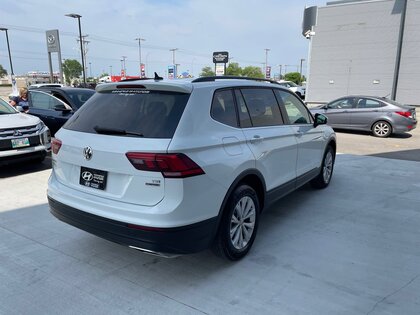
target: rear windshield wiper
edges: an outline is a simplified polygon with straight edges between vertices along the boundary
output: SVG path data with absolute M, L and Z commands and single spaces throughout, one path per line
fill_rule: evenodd
M 127 131 L 123 129 L 117 129 L 95 126 L 93 129 L 99 134 L 118 135 L 133 135 L 141 137 L 143 137 L 145 136 L 141 133 L 131 131 Z

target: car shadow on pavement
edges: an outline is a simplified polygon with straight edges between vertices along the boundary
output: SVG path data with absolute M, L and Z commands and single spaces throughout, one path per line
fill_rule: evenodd
M 420 149 L 414 149 L 410 150 L 405 150 L 390 152 L 377 153 L 368 155 L 368 156 L 372 156 L 385 158 L 402 160 L 415 161 L 420 162 Z
M 360 131 L 334 128 L 334 131 L 345 134 L 365 135 L 368 136 L 374 137 L 371 132 L 367 131 Z M 390 134 L 389 138 L 402 139 L 408 139 L 412 137 L 412 134 L 405 132 L 405 133 Z
M 13 163 L 5 165 L 0 165 L 0 178 L 5 178 L 17 176 L 25 174 L 37 172 L 52 168 L 51 167 L 51 156 L 47 155 L 44 161 L 41 163 L 34 161 L 29 161 Z

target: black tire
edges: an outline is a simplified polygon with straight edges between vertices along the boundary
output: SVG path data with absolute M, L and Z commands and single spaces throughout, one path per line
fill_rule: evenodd
M 320 173 L 310 182 L 313 188 L 321 189 L 326 188 L 329 184 L 331 180 L 333 172 L 335 159 L 335 152 L 332 146 L 328 145 L 325 151 L 322 162 Z
M 372 133 L 375 137 L 379 137 L 383 138 L 388 137 L 390 136 L 392 132 L 392 128 L 391 124 L 385 121 L 379 121 L 375 123 L 374 123 L 372 127 Z
M 260 210 L 259 201 L 255 190 L 251 187 L 247 185 L 239 185 L 231 195 L 223 211 L 222 217 L 213 247 L 215 254 L 232 261 L 238 260 L 244 257 L 249 251 L 255 239 L 258 227 Z M 249 207 L 249 212 L 244 212 L 243 219 L 238 222 L 240 209 L 244 207 Z M 249 215 L 252 215 L 248 218 L 245 218 Z M 251 230 L 250 226 L 253 226 L 252 231 Z M 231 231 L 233 234 L 231 237 Z

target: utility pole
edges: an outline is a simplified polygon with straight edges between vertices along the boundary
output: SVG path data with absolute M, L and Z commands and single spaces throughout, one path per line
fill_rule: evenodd
M 139 37 L 139 38 L 134 39 L 137 40 L 139 45 L 139 68 L 140 78 L 142 78 L 143 77 L 142 72 L 142 68 L 141 47 L 141 41 L 145 41 L 145 39 Z
M 122 68 L 124 75 L 125 78 L 127 75 L 126 70 L 126 66 L 125 61 L 127 58 L 127 56 L 122 56 L 122 61 L 121 59 L 122 63 Z
M 279 68 L 279 80 L 283 79 L 282 78 L 282 66 L 280 63 Z
M 300 60 L 300 72 L 299 70 L 300 76 L 301 81 L 302 79 L 302 65 L 305 60 L 306 59 L 302 58 Z

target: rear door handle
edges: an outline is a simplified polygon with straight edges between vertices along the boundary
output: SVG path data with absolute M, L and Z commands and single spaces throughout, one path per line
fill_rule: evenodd
M 257 143 L 262 142 L 264 138 L 263 138 L 258 135 L 254 135 L 252 139 L 250 139 L 250 143 L 254 143 L 253 144 Z

